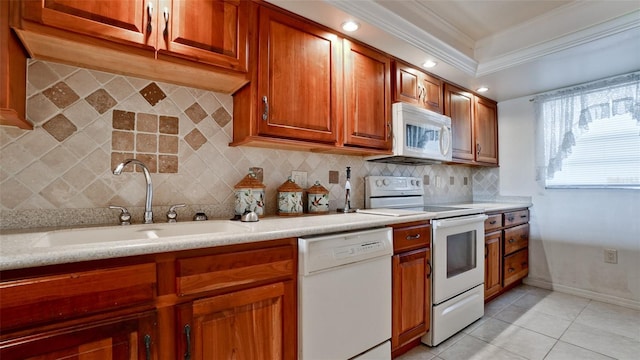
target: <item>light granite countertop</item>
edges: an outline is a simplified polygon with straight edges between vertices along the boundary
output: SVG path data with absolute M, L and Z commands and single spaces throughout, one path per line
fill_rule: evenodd
M 11 231 L 0 234 L 0 270 L 6 270 L 102 259 L 203 248 L 286 238 L 350 231 L 416 221 L 431 220 L 436 214 L 426 212 L 413 215 L 399 216 L 386 216 L 355 213 L 344 214 L 340 213 L 294 217 L 264 217 L 258 222 L 248 223 L 226 220 L 210 220 L 202 222 L 183 222 L 175 224 L 158 224 L 98 227 L 32 231 Z M 532 206 L 530 203 L 484 203 L 447 204 L 453 206 L 481 208 L 487 211 L 507 210 Z

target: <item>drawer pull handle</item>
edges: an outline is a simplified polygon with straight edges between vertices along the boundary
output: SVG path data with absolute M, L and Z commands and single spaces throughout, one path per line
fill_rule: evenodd
M 489 222 L 491 223 L 489 224 L 493 225 L 497 223 L 497 222 L 498 221 L 494 220 Z
M 151 360 L 151 336 L 148 334 L 147 333 L 144 337 L 144 343 L 146 355 L 146 360 Z
M 406 236 L 406 240 L 416 240 L 421 238 L 421 235 L 419 234 L 415 234 L 417 235 L 408 235 Z
M 515 242 L 515 239 L 511 238 L 511 240 L 510 238 L 508 242 L 511 244 Z
M 427 279 L 429 279 L 431 275 L 432 271 L 432 268 L 429 260 L 427 260 L 428 271 L 427 274 Z
M 509 268 L 508 271 L 510 273 L 514 272 L 516 270 L 513 268 Z
M 527 218 L 527 215 L 520 215 L 520 218 Z
M 269 107 L 268 100 L 267 96 L 263 96 L 262 100 L 264 104 L 264 108 L 262 116 L 262 120 L 265 121 L 268 119 L 269 113 Z
M 153 4 L 150 2 L 148 2 L 147 7 L 148 22 L 147 23 L 147 33 L 150 34 L 152 33 L 152 22 L 153 8 Z
M 513 220 L 516 219 L 512 216 L 507 219 L 509 222 L 515 221 Z
M 191 355 L 190 351 L 191 347 L 191 329 L 189 324 L 185 325 L 184 330 L 186 341 L 186 351 L 184 355 L 184 359 L 186 360 L 190 360 L 191 359 Z

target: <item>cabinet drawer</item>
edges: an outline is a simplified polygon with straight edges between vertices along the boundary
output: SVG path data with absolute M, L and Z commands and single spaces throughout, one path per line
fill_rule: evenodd
M 221 289 L 248 285 L 275 279 L 293 278 L 297 270 L 295 260 L 297 255 L 293 246 L 278 246 L 278 247 L 196 257 L 180 259 L 176 260 L 176 291 L 179 296 L 183 296 Z
M 521 249 L 528 247 L 529 229 L 529 224 L 525 224 L 510 228 L 504 230 L 504 254 L 507 255 Z
M 393 233 L 394 252 L 399 252 L 414 249 L 426 247 L 430 245 L 431 235 L 431 229 L 430 224 L 417 224 L 419 225 L 411 226 L 394 228 Z
M 528 272 L 528 249 L 525 249 L 505 257 L 504 260 L 504 285 L 505 287 L 527 276 Z
M 156 291 L 156 268 L 154 263 L 120 267 L 31 278 L 4 282 L 0 286 L 0 298 L 1 310 L 0 317 L 1 327 L 4 331 L 26 325 L 32 326 L 38 324 L 51 321 L 58 321 L 152 301 Z
M 492 215 L 488 215 L 488 218 L 485 220 L 484 225 L 485 232 L 490 232 L 496 229 L 498 229 L 502 227 L 502 214 L 494 214 Z
M 525 209 L 525 210 L 516 211 L 504 213 L 504 225 L 505 227 L 517 225 L 527 223 L 529 222 L 529 211 Z

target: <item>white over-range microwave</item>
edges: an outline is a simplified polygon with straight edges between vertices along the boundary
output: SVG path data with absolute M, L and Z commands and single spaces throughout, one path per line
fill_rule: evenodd
M 399 164 L 411 164 L 415 165 L 445 162 L 452 160 L 452 142 L 451 121 L 450 117 L 407 103 L 394 103 L 392 109 L 393 155 L 379 155 L 367 157 L 365 160 Z

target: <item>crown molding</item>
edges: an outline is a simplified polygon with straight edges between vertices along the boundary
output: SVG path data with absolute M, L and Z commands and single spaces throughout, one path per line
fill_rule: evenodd
M 456 68 L 467 75 L 475 76 L 477 71 L 478 63 L 477 61 L 420 28 L 414 25 L 382 6 L 371 0 L 362 1 L 325 0 L 325 2 L 345 12 L 361 19 L 397 38 L 410 44 L 416 48 L 441 60 Z
M 629 30 L 640 27 L 640 9 L 609 21 L 578 31 L 543 42 L 521 48 L 507 53 L 486 61 L 480 61 L 477 70 L 476 77 L 485 76 L 512 67 L 541 58 L 548 55 L 574 47 L 611 36 Z

